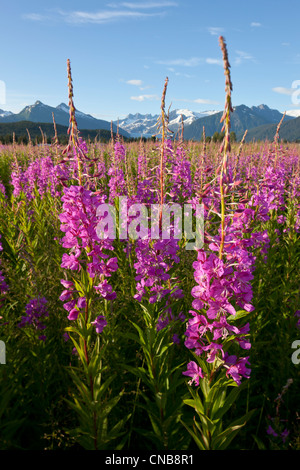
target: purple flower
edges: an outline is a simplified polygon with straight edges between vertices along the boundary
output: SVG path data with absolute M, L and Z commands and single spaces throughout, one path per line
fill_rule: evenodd
M 95 326 L 96 332 L 97 333 L 102 333 L 103 329 L 107 326 L 107 322 L 106 318 L 102 315 L 101 315 L 97 317 L 94 322 L 91 323 Z
M 281 436 L 283 443 L 285 443 L 289 434 L 289 432 L 286 428 L 281 434 Z
M 79 314 L 79 310 L 75 308 L 71 310 L 70 310 L 69 314 L 67 318 L 71 321 L 77 320 Z
M 79 297 L 79 299 L 77 301 L 77 306 L 79 309 L 83 309 L 85 308 L 87 304 L 86 299 L 85 297 Z
M 94 286 L 94 289 L 104 298 L 108 300 L 113 300 L 116 298 L 116 294 L 113 290 L 112 286 L 108 283 L 106 279 L 104 281 L 100 283 L 96 286 Z
M 106 196 L 98 192 L 94 193 L 81 186 L 71 186 L 68 188 L 64 188 L 64 194 L 62 198 L 63 204 L 63 211 L 59 216 L 61 223 L 61 231 L 65 233 L 61 241 L 62 246 L 70 250 L 69 253 L 63 253 L 61 267 L 75 271 L 86 270 L 95 285 L 93 286 L 100 295 L 107 300 L 112 300 L 116 298 L 116 294 L 108 283 L 106 277 L 110 277 L 118 268 L 118 261 L 116 257 L 110 257 L 107 252 L 113 250 L 113 240 L 107 239 L 99 239 L 97 233 L 97 226 L 99 222 L 99 218 L 97 214 L 97 210 L 100 205 L 105 202 Z M 77 318 L 75 313 L 70 311 L 77 305 L 78 309 L 86 308 L 87 300 L 85 297 L 79 297 L 76 302 L 75 297 L 77 293 L 75 289 L 72 281 L 61 280 L 62 285 L 66 288 L 62 293 L 60 297 L 61 301 L 70 300 L 63 306 L 70 313 L 68 318 L 73 320 Z
M 249 357 L 245 357 L 237 359 L 237 357 L 235 356 L 228 356 L 225 352 L 225 356 L 224 358 L 225 362 L 224 367 L 228 368 L 227 369 L 226 376 L 231 376 L 235 382 L 239 385 L 241 384 L 241 378 L 243 377 L 248 378 L 250 377 L 251 369 L 247 368 L 245 364 L 249 364 L 249 360 L 248 362 Z
M 279 436 L 278 435 L 274 430 L 270 424 L 267 429 L 267 434 L 272 435 L 275 437 Z
M 38 297 L 29 301 L 25 307 L 26 316 L 22 316 L 21 321 L 18 325 L 18 327 L 22 328 L 28 325 L 30 325 L 37 330 L 42 330 L 47 327 L 41 321 L 45 319 L 45 318 L 49 316 L 46 305 L 48 301 L 47 301 L 45 297 Z M 43 335 L 38 338 L 45 341 L 46 337 Z
M 192 378 L 192 379 L 188 382 L 191 386 L 194 382 L 196 386 L 199 386 L 199 378 L 204 378 L 204 374 L 201 368 L 193 361 L 192 361 L 187 364 L 187 371 L 183 372 L 183 374 Z

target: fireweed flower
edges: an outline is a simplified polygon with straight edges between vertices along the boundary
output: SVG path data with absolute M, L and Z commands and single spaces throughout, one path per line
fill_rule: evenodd
M 0 179 L 0 193 L 1 193 L 3 194 L 5 198 L 7 198 L 6 191 L 5 187 L 1 181 Z
M 199 386 L 199 378 L 204 378 L 204 374 L 201 368 L 193 361 L 191 361 L 187 366 L 187 371 L 183 372 L 183 376 L 184 375 L 191 377 L 191 380 L 189 381 L 189 385 L 192 385 L 194 382 L 196 386 Z
M 135 248 L 136 262 L 133 264 L 137 274 L 135 278 L 137 282 L 136 287 L 137 292 L 134 298 L 140 302 L 147 297 L 149 302 L 153 304 L 161 300 L 165 297 L 179 298 L 183 297 L 183 293 L 178 284 L 177 280 L 171 279 L 169 272 L 172 267 L 181 261 L 178 255 L 179 249 L 178 240 L 174 238 L 162 239 L 162 238 L 151 240 L 151 229 L 148 229 L 148 234 L 147 238 L 138 238 L 135 244 Z M 160 179 L 160 168 L 156 167 L 156 173 L 152 177 L 144 179 L 141 183 L 145 186 L 138 185 L 138 197 L 141 203 L 158 203 L 158 197 L 159 191 L 155 192 L 155 185 Z M 170 168 L 175 165 L 175 161 L 172 141 L 167 140 L 164 147 L 165 153 L 165 162 L 162 171 L 166 171 L 167 166 Z
M 103 315 L 99 315 L 92 323 L 95 327 L 96 331 L 97 334 L 102 333 L 103 329 L 107 326 L 107 322 L 105 317 Z
M 243 357 L 238 359 L 235 355 L 229 356 L 225 353 L 224 359 L 225 361 L 224 366 L 227 370 L 226 373 L 226 377 L 231 376 L 235 382 L 240 386 L 242 377 L 248 378 L 250 377 L 251 369 L 250 369 L 245 365 L 249 364 L 249 360 L 248 362 L 249 357 Z
M 267 434 L 272 435 L 275 437 L 279 436 L 278 435 L 274 430 L 270 424 L 267 429 Z
M 106 251 L 113 251 L 113 241 L 107 238 L 103 239 L 99 239 L 96 232 L 96 228 L 99 221 L 97 214 L 97 209 L 99 205 L 105 202 L 106 196 L 94 193 L 80 186 L 72 186 L 69 188 L 64 188 L 64 194 L 62 198 L 63 204 L 63 211 L 60 215 L 61 229 L 65 234 L 61 241 L 62 246 L 70 250 L 69 254 L 65 253 L 63 254 L 61 267 L 73 271 L 79 271 L 84 268 L 93 280 L 94 288 L 103 298 L 110 300 L 114 299 L 116 295 L 106 278 L 111 276 L 118 268 L 117 257 L 110 258 Z M 60 296 L 60 300 L 66 301 L 63 306 L 69 313 L 68 317 L 71 321 L 77 319 L 80 310 L 86 308 L 86 298 L 81 296 L 76 290 L 72 281 L 64 280 L 60 280 L 65 289 Z
M 225 218 L 224 256 L 221 260 L 214 252 L 218 252 L 221 238 L 220 233 L 216 236 L 211 238 L 209 245 L 210 253 L 202 249 L 198 251 L 197 261 L 193 263 L 195 281 L 197 285 L 193 287 L 191 293 L 194 298 L 192 305 L 193 309 L 192 313 L 194 318 L 190 319 L 187 325 L 185 346 L 189 349 L 194 349 L 196 354 L 204 357 L 208 363 L 212 363 L 218 358 L 227 370 L 226 375 L 231 377 L 239 386 L 242 377 L 249 378 L 251 370 L 247 367 L 249 357 L 239 359 L 235 356 L 227 356 L 223 349 L 223 343 L 230 341 L 237 343 L 243 349 L 248 350 L 252 347 L 246 336 L 249 332 L 249 323 L 239 329 L 230 322 L 227 317 L 236 315 L 236 306 L 250 312 L 255 309 L 251 303 L 253 296 L 251 282 L 253 275 L 255 258 L 249 251 L 248 239 L 243 238 L 243 231 L 251 219 L 251 214 L 247 213 L 243 214 L 243 207 L 239 207 L 241 217 Z
M 14 189 L 13 190 L 13 196 L 15 197 L 19 196 L 24 189 L 27 185 L 27 179 L 25 174 L 20 166 L 13 162 L 12 167 L 11 177 L 11 181 L 10 181 Z
M 179 145 L 176 150 L 176 159 L 172 169 L 172 186 L 170 194 L 172 197 L 173 202 L 181 201 L 185 201 L 191 198 L 192 192 L 191 162 L 187 160 L 184 148 Z
M 38 331 L 45 330 L 46 326 L 43 322 L 45 318 L 49 316 L 47 309 L 47 299 L 44 297 L 38 297 L 29 301 L 25 308 L 26 315 L 21 317 L 21 321 L 18 325 L 18 327 L 22 328 L 29 325 Z M 45 335 L 40 335 L 39 338 L 40 340 L 45 341 L 46 337 Z
M 55 165 L 49 155 L 45 157 L 38 158 L 30 163 L 26 169 L 23 169 L 14 163 L 10 182 L 14 188 L 13 194 L 16 198 L 22 191 L 26 196 L 27 200 L 32 200 L 35 196 L 35 188 L 42 198 L 48 191 L 53 197 L 60 196 L 60 188 L 62 180 L 66 180 L 71 176 L 70 173 L 64 164 Z
M 145 296 L 149 298 L 149 303 L 155 303 L 164 297 L 169 294 L 175 297 L 182 296 L 182 291 L 177 287 L 170 288 L 167 281 L 171 280 L 168 272 L 175 263 L 179 263 L 180 259 L 176 252 L 179 250 L 178 241 L 174 239 L 164 240 L 158 240 L 151 243 L 149 233 L 149 239 L 138 239 L 136 245 L 136 255 L 137 261 L 133 264 L 137 274 L 135 278 L 137 282 L 136 288 L 138 293 L 133 297 L 140 302 Z
M 221 364 L 226 370 L 226 376 L 231 377 L 239 386 L 242 378 L 249 378 L 251 369 L 247 367 L 249 363 L 249 356 L 240 358 L 234 355 L 229 356 L 223 349 L 223 343 L 228 341 L 237 343 L 241 349 L 250 350 L 251 344 L 247 337 L 250 329 L 248 323 L 239 329 L 228 320 L 228 316 L 235 316 L 237 306 L 248 312 L 253 311 L 252 299 L 253 295 L 251 283 L 255 266 L 255 258 L 252 251 L 258 248 L 266 255 L 269 245 L 269 239 L 267 231 L 252 233 L 251 239 L 246 236 L 257 214 L 262 221 L 268 220 L 270 210 L 276 207 L 274 200 L 278 201 L 279 206 L 283 202 L 280 195 L 281 182 L 275 196 L 271 198 L 267 190 L 260 199 L 253 199 L 249 209 L 243 202 L 238 204 L 234 213 L 224 219 L 225 234 L 222 260 L 214 252 L 219 252 L 221 240 L 221 228 L 216 236 L 207 235 L 209 251 L 198 250 L 197 260 L 193 264 L 195 280 L 197 284 L 191 291 L 194 300 L 192 304 L 193 309 L 192 314 L 194 318 L 188 320 L 185 345 L 189 349 L 194 349 L 197 355 L 204 356 L 207 362 L 214 362 L 217 357 Z M 237 191 L 239 182 L 232 182 L 232 172 L 229 168 L 225 177 L 226 183 L 229 187 L 235 185 Z M 273 176 L 268 172 L 266 177 L 273 180 Z M 214 188 L 215 192 L 219 199 L 218 189 Z

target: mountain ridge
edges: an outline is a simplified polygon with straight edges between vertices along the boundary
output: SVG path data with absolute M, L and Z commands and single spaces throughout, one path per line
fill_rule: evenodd
M 245 105 L 239 105 L 234 107 L 230 117 L 231 127 L 231 131 L 235 132 L 238 135 L 243 135 L 246 130 L 249 131 L 250 129 L 269 124 L 278 124 L 284 115 L 277 110 L 271 109 L 266 105 L 252 106 L 251 108 Z M 206 136 L 212 136 L 216 132 L 221 132 L 223 125 L 220 121 L 223 114 L 223 111 L 213 115 L 195 120 L 195 121 L 184 129 L 184 138 L 187 140 L 201 140 L 204 126 Z M 295 119 L 293 116 L 284 116 L 287 121 Z
M 32 105 L 25 106 L 19 113 L 15 113 L 5 112 L 11 114 L 2 115 L 0 114 L 0 123 L 4 123 L 25 121 L 49 123 L 53 123 L 53 119 L 52 112 L 56 123 L 65 126 L 69 126 L 69 107 L 64 103 L 62 103 L 56 107 L 49 106 L 38 100 Z M 102 130 L 111 130 L 111 123 L 103 120 L 97 119 L 90 115 L 77 110 L 75 112 L 78 129 Z M 119 134 L 129 138 L 130 136 L 126 130 L 119 128 Z M 113 132 L 117 132 L 117 127 L 114 123 L 112 126 Z
M 103 130 L 110 131 L 112 126 L 114 134 L 118 131 L 121 136 L 128 138 L 138 138 L 142 137 L 149 138 L 159 133 L 157 126 L 159 114 L 153 114 L 130 113 L 124 118 L 110 122 L 97 119 L 91 115 L 76 110 L 75 115 L 79 130 Z M 278 110 L 270 108 L 264 104 L 249 107 L 243 104 L 234 107 L 231 116 L 231 131 L 235 131 L 238 141 L 247 129 L 247 140 L 271 138 L 274 125 L 278 125 L 283 116 Z M 197 141 L 201 140 L 204 126 L 206 136 L 212 136 L 217 132 L 221 132 L 222 127 L 221 118 L 224 111 L 209 110 L 198 112 L 183 108 L 169 111 L 169 128 L 175 137 L 181 131 L 183 119 L 184 139 Z M 15 123 L 23 121 L 38 123 L 53 123 L 53 115 L 56 125 L 69 126 L 69 105 L 62 103 L 55 107 L 49 106 L 38 100 L 33 104 L 26 106 L 17 114 L 0 109 L 0 123 Z M 299 136 L 297 119 L 300 114 L 300 110 L 291 110 L 285 114 L 283 130 L 289 139 L 297 140 Z M 297 121 L 292 126 L 288 123 L 293 121 Z

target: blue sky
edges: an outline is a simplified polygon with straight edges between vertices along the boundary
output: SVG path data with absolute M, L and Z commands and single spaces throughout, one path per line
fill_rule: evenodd
M 108 121 L 118 119 L 135 112 L 158 114 L 165 77 L 169 78 L 166 105 L 172 109 L 185 108 L 195 111 L 222 110 L 225 102 L 222 56 L 218 42 L 219 34 L 223 35 L 227 43 L 233 86 L 232 99 L 233 105 L 258 105 L 263 103 L 282 112 L 300 107 L 300 92 L 296 97 L 295 92 L 300 86 L 300 35 L 299 20 L 300 6 L 298 0 L 223 1 L 179 0 L 132 0 L 124 1 L 112 0 L 60 1 L 59 3 L 33 0 L 2 2 L 0 19 L 1 45 L 0 77 L 2 88 L 0 92 L 0 109 L 18 112 L 25 106 L 39 100 L 54 107 L 63 102 L 68 103 L 67 74 L 67 58 L 71 61 L 74 92 L 74 104 L 77 109 Z

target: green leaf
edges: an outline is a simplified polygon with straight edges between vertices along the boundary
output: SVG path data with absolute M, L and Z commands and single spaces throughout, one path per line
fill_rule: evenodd
M 225 413 L 229 410 L 232 405 L 237 399 L 237 398 L 240 393 L 248 384 L 245 380 L 239 387 L 234 387 L 225 400 L 225 401 L 222 407 L 216 410 L 216 406 L 213 408 L 214 418 L 215 419 L 217 420 L 222 418 Z
M 257 445 L 259 450 L 266 450 L 266 446 L 264 444 L 257 436 L 253 435 L 252 436 Z
M 204 444 L 200 437 L 197 436 L 181 419 L 180 421 L 181 423 L 189 433 L 193 439 L 195 443 L 200 450 L 207 450 L 207 448 Z
M 247 422 L 251 417 L 256 410 L 252 410 L 247 413 L 242 417 L 236 420 L 228 427 L 221 433 L 217 436 L 213 438 L 212 443 L 212 450 L 222 450 L 226 449 L 231 442 L 243 426 L 245 426 Z
M 238 310 L 235 315 L 230 315 L 227 317 L 227 321 L 235 321 L 240 319 L 248 315 L 249 315 L 250 312 L 243 310 Z
M 205 401 L 210 391 L 209 383 L 207 378 L 204 378 L 199 380 L 199 384 L 204 396 L 205 399 Z

